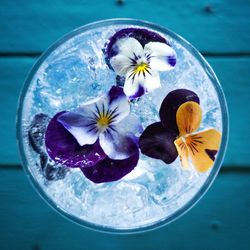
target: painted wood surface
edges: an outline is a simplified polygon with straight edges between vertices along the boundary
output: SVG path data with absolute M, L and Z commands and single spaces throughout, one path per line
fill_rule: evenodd
M 228 149 L 224 164 L 226 166 L 249 166 L 250 136 L 246 124 L 250 124 L 250 116 L 245 112 L 250 109 L 249 100 L 249 95 L 250 91 L 249 78 L 250 58 L 222 58 L 208 57 L 208 60 L 217 73 L 225 92 L 229 107 L 230 119 L 230 137 Z M 4 118 L 0 120 L 1 128 L 0 133 L 0 137 L 5 142 L 0 149 L 0 164 L 20 164 L 15 138 L 15 122 L 17 98 L 27 73 L 35 61 L 33 58 L 0 58 L 0 88 L 1 90 L 0 95 L 1 111 Z
M 115 0 L 97 0 L 93 1 L 87 0 L 45 0 L 41 1 L 27 0 L 23 1 L 17 0 L 1 0 L 0 11 L 1 20 L 0 25 L 0 52 L 5 53 L 40 52 L 44 50 L 57 39 L 71 30 L 90 22 L 103 19 L 125 17 L 129 18 L 144 19 L 156 23 L 173 30 L 184 37 L 193 44 L 201 51 L 211 53 L 250 53 L 250 33 L 249 31 L 250 23 L 250 5 L 248 0 L 195 0 L 191 1 L 187 0 L 181 0 L 177 1 L 173 0 L 168 1 L 160 0 L 124 0 L 124 4 L 117 4 Z
M 31 249 L 36 250 L 51 249 L 56 250 L 69 249 L 104 250 L 108 249 L 121 250 L 133 249 L 140 250 L 154 250 L 159 249 L 178 250 L 195 249 L 214 250 L 245 250 L 249 249 L 249 239 L 250 226 L 249 222 L 250 216 L 250 198 L 248 190 L 250 189 L 250 174 L 245 172 L 237 175 L 230 173 L 226 173 L 220 174 L 214 184 L 203 199 L 190 211 L 180 219 L 169 225 L 160 229 L 142 234 L 132 235 L 113 235 L 96 232 L 83 228 L 70 222 L 51 209 L 38 195 L 33 189 L 22 171 L 16 170 L 0 170 L 0 181 L 1 185 L 0 194 L 1 199 L 0 208 L 0 223 L 1 227 L 0 240 L 0 250 L 19 249 Z

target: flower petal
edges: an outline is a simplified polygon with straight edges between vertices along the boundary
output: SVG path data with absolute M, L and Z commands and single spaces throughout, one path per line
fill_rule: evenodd
M 187 137 L 186 140 L 187 148 L 188 146 L 189 155 L 195 168 L 200 172 L 204 172 L 208 170 L 208 169 L 212 167 L 215 159 L 215 155 L 219 149 L 221 140 L 221 133 L 214 129 L 210 129 L 200 132 L 196 133 Z
M 178 109 L 176 115 L 176 120 L 179 131 L 180 136 L 186 135 L 191 133 L 198 129 L 200 125 L 202 118 L 202 111 L 200 107 L 200 105 L 195 102 L 191 101 L 192 102 L 187 102 L 181 105 Z
M 102 183 L 116 181 L 120 179 L 132 171 L 136 166 L 138 162 L 139 157 L 139 153 L 138 149 L 135 153 L 128 158 L 123 160 L 114 160 L 107 157 L 103 160 L 99 162 L 95 165 L 91 167 L 87 168 L 83 168 L 81 169 L 86 178 L 90 180 L 95 183 Z
M 182 169 L 189 169 L 190 167 L 188 159 L 189 152 L 187 146 L 181 137 L 177 139 L 174 142 L 175 145 L 179 155 L 182 167 L 184 168 Z
M 128 133 L 127 134 L 123 134 L 115 127 L 113 126 L 108 128 L 105 132 L 100 134 L 99 138 L 101 147 L 107 156 L 112 159 L 120 160 L 128 158 L 138 150 L 138 146 L 135 137 Z
M 103 151 L 100 146 L 98 140 L 95 144 L 91 145 L 80 146 L 76 140 L 69 131 L 64 128 L 62 124 L 58 122 L 57 118 L 65 112 L 65 111 L 56 114 L 52 119 L 49 124 L 46 131 L 45 138 L 45 144 L 47 151 L 49 155 L 56 163 L 60 163 L 69 167 L 87 167 L 91 166 L 95 164 L 106 157 L 105 153 Z
M 171 69 L 175 66 L 176 62 L 176 54 L 173 48 L 168 45 L 164 43 L 158 42 L 151 42 L 147 44 L 146 44 L 144 48 L 144 53 L 149 54 L 150 56 L 150 67 L 155 70 L 160 71 L 166 71 Z
M 118 49 L 118 54 L 125 56 L 125 57 L 133 59 L 134 58 L 137 56 L 142 56 L 143 54 L 143 48 L 141 44 L 134 38 L 124 38 L 117 41 L 116 45 Z
M 132 71 L 131 69 L 127 74 L 126 77 L 124 87 L 124 91 L 125 95 L 131 99 L 133 99 L 141 96 L 139 95 L 145 92 L 144 87 L 143 78 L 141 79 L 140 80 L 138 76 L 136 76 L 133 78 L 131 77 Z
M 131 99 L 133 99 L 139 97 L 145 93 L 146 91 L 150 92 L 157 88 L 161 87 L 159 73 L 156 71 L 150 70 L 144 74 L 142 73 L 137 73 L 135 74 L 133 70 L 131 70 L 127 73 L 124 88 L 124 93 Z
M 178 128 L 176 122 L 176 113 L 179 107 L 184 103 L 188 101 L 192 101 L 198 103 L 199 105 L 199 98 L 196 93 L 190 90 L 184 89 L 177 89 L 175 90 L 170 92 L 164 99 L 161 105 L 159 113 L 161 121 L 164 127 L 168 129 L 169 130 L 173 131 L 178 134 L 179 133 Z
M 112 119 L 114 123 L 120 122 L 122 120 L 130 113 L 130 105 L 127 97 L 124 93 L 123 88 L 115 86 L 113 86 L 110 90 L 108 94 L 108 102 L 109 110 L 112 114 L 113 119 Z
M 109 104 L 108 105 L 109 100 L 108 95 L 103 95 L 83 104 L 78 108 L 70 112 L 66 112 L 59 117 L 58 116 L 58 121 L 74 136 L 80 145 L 92 144 L 97 140 L 99 133 L 99 128 L 97 124 L 99 117 L 108 112 Z
M 145 88 L 147 92 L 150 92 L 160 87 L 161 87 L 160 81 L 160 77 L 158 72 L 154 70 L 150 70 L 149 72 L 151 73 L 147 73 L 144 81 Z
M 109 42 L 107 46 L 106 53 L 108 59 L 118 54 L 116 43 L 116 42 L 123 38 L 133 37 L 134 38 L 140 42 L 140 43 L 143 47 L 149 42 L 157 42 L 168 43 L 166 39 L 161 36 L 157 33 L 146 29 L 136 28 L 124 28 L 126 29 L 122 29 L 117 32 L 111 37 Z
M 72 134 L 81 146 L 95 143 L 98 137 L 99 133 L 98 129 L 96 126 L 96 120 L 92 112 L 91 114 L 87 108 L 86 109 L 82 109 L 81 115 L 80 113 L 72 112 L 66 112 L 61 115 L 58 117 L 58 121 Z
M 147 127 L 142 134 L 139 140 L 139 146 L 141 150 L 142 153 L 148 156 L 156 159 L 160 159 L 166 163 L 169 164 L 173 162 L 176 158 L 178 156 L 176 148 L 174 144 L 174 141 L 177 135 L 175 133 L 168 131 L 162 126 L 161 122 L 157 122 L 157 123 L 152 124 Z
M 130 58 L 121 54 L 118 54 L 110 59 L 110 63 L 112 67 L 117 74 L 121 76 L 125 76 L 127 72 L 131 69 L 131 59 L 128 59 Z

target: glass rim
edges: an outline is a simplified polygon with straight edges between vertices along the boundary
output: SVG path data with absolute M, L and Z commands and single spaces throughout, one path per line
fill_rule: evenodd
M 220 170 L 226 151 L 228 141 L 229 129 L 229 120 L 227 104 L 221 85 L 213 70 L 206 60 L 197 49 L 192 46 L 189 42 L 174 32 L 159 25 L 144 20 L 125 18 L 117 18 L 113 19 L 107 19 L 94 22 L 85 25 L 73 30 L 60 38 L 45 51 L 41 55 L 36 61 L 27 76 L 19 96 L 16 121 L 16 135 L 19 152 L 19 157 L 24 170 L 33 187 L 43 200 L 58 213 L 72 222 L 82 226 L 91 230 L 107 233 L 118 234 L 128 234 L 141 233 L 162 227 L 176 220 L 190 210 L 206 193 Z M 136 25 L 169 35 L 175 39 L 191 53 L 200 63 L 214 86 L 220 104 L 222 123 L 222 137 L 220 147 L 213 167 L 209 175 L 206 180 L 197 192 L 193 196 L 190 200 L 172 214 L 160 220 L 147 225 L 129 229 L 130 228 L 115 228 L 89 222 L 69 213 L 58 207 L 54 200 L 49 197 L 32 174 L 28 167 L 28 161 L 24 152 L 22 124 L 23 104 L 26 93 L 33 78 L 45 59 L 57 48 L 67 40 L 79 34 L 92 29 L 112 25 Z

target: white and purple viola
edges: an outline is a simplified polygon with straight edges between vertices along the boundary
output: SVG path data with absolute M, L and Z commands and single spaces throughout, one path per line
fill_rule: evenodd
M 110 39 L 110 42 L 107 47 L 107 57 L 111 67 L 118 75 L 125 78 L 124 87 L 124 93 L 131 99 L 137 98 L 143 95 L 144 93 L 153 91 L 161 86 L 159 72 L 172 70 L 176 63 L 176 53 L 166 40 L 156 33 L 143 29 L 128 28 L 130 29 L 125 29 L 118 32 Z

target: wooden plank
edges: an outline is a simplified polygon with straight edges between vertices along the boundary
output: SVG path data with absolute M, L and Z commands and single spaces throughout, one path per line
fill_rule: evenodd
M 250 116 L 246 114 L 246 110 L 250 109 L 249 100 L 250 85 L 248 84 L 249 80 L 249 76 L 250 58 L 209 58 L 209 61 L 216 71 L 223 87 L 225 91 L 228 103 L 230 116 L 230 138 L 227 153 L 224 164 L 226 166 L 249 166 L 250 136 L 247 124 L 250 124 Z M 16 144 L 15 143 L 15 121 L 17 100 L 21 86 L 27 73 L 34 61 L 34 59 L 28 58 L 0 58 L 0 90 L 1 88 L 0 96 L 1 110 L 3 119 L 0 120 L 1 129 L 0 132 L 0 137 L 4 143 L 2 143 L 0 153 L 0 164 L 18 164 L 19 162 Z
M 194 250 L 198 249 L 213 250 L 220 249 L 235 250 L 245 250 L 249 249 L 250 240 L 249 238 L 250 226 L 249 222 L 250 216 L 250 198 L 246 190 L 250 190 L 250 173 L 236 174 L 230 173 L 224 174 L 220 174 L 211 188 L 202 200 L 190 211 L 181 218 L 169 225 L 160 229 L 142 234 L 132 235 L 116 235 L 104 234 L 88 230 L 70 222 L 62 217 L 51 209 L 38 195 L 33 189 L 22 171 L 11 170 L 0 170 L 0 195 L 1 199 L 0 208 L 0 246 L 1 250 L 22 249 L 86 249 L 91 250 L 104 249 L 117 249 L 122 250 L 133 249 L 137 250 L 172 249 L 190 249 Z
M 249 95 L 250 91 L 249 78 L 249 74 L 250 58 L 221 58 L 217 59 L 213 58 L 208 60 L 211 65 L 214 69 L 220 81 L 226 97 L 228 105 L 229 117 L 229 140 L 226 157 L 225 158 L 224 164 L 230 166 L 249 166 L 249 161 L 250 143 L 249 145 L 250 136 L 248 124 L 250 124 L 250 116 L 246 113 L 250 108 Z
M 199 50 L 208 52 L 229 53 L 235 53 L 250 52 L 250 34 L 249 30 L 250 24 L 250 2 L 245 0 L 236 1 L 230 0 L 226 1 L 220 0 L 203 0 L 197 1 L 179 0 L 177 5 L 175 1 L 149 0 L 140 1 L 134 0 L 124 1 L 124 4 L 117 4 L 115 0 L 104 1 L 100 0 L 91 1 L 85 0 L 74 0 L 70 1 L 64 0 L 38 0 L 40 1 L 27 0 L 21 2 L 17 0 L 1 0 L 0 16 L 2 21 L 0 24 L 0 53 L 40 52 L 44 50 L 52 43 L 60 37 L 78 27 L 93 21 L 110 18 L 121 18 L 123 17 L 147 20 L 159 24 L 175 31 L 196 46 Z
M 21 58 L 23 59 L 15 58 L 10 59 L 6 58 L 0 58 L 0 73 L 1 77 L 0 82 L 0 98 L 2 119 L 0 119 L 0 123 L 1 127 L 0 134 L 1 141 L 4 142 L 1 146 L 0 155 L 1 163 L 12 164 L 20 163 L 19 162 L 18 152 L 16 144 L 16 134 L 15 121 L 16 117 L 17 105 L 19 94 L 23 83 L 28 72 L 31 68 L 33 63 L 34 63 L 34 59 L 28 58 Z

